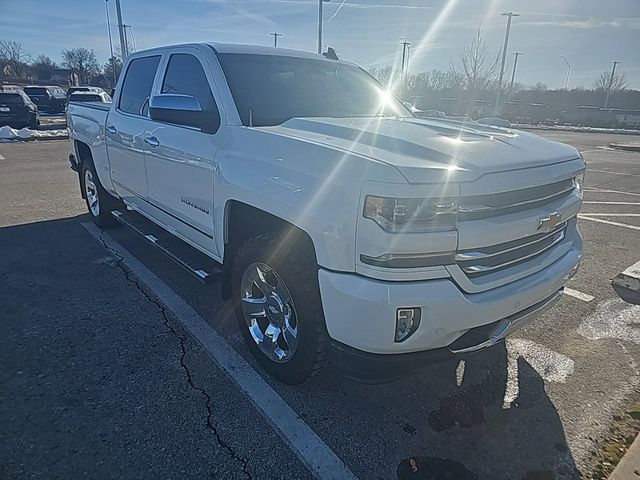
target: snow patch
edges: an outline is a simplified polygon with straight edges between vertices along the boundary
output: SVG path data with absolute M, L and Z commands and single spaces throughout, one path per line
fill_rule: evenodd
M 603 302 L 599 304 L 595 311 L 586 318 L 579 326 L 577 331 L 580 335 L 593 340 L 607 338 L 633 342 L 640 345 L 640 306 L 631 305 L 619 299 L 614 299 Z
M 0 129 L 0 141 L 15 141 L 37 139 L 41 139 L 62 137 L 66 137 L 68 134 L 67 129 L 45 130 L 32 130 L 27 128 L 23 128 L 18 130 L 7 126 L 2 126 Z

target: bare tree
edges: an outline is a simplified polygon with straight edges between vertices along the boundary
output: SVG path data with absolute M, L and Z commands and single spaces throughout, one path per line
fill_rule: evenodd
M 94 51 L 83 48 L 75 48 L 73 49 L 67 49 L 62 51 L 63 65 L 74 72 L 78 77 L 81 83 L 89 83 L 93 77 L 100 73 L 100 68 Z
M 58 68 L 56 64 L 52 61 L 50 57 L 43 55 L 39 55 L 31 62 L 30 66 L 32 71 L 38 79 L 49 81 L 53 75 L 54 70 Z
M 396 74 L 392 66 L 388 66 L 382 67 L 375 67 L 370 69 L 371 75 L 375 77 L 380 83 L 387 87 L 392 87 Z
M 25 75 L 27 68 L 26 64 L 29 58 L 20 42 L 10 41 L 0 41 L 0 66 L 4 68 L 4 67 L 8 66 L 14 75 L 21 78 Z
M 611 92 L 616 92 L 620 91 L 625 90 L 630 86 L 626 78 L 624 73 L 619 73 L 615 74 L 611 83 Z M 594 84 L 594 89 L 596 90 L 605 91 L 609 89 L 609 83 L 611 79 L 611 74 L 608 72 L 602 72 Z
M 480 27 L 477 32 L 476 36 L 471 43 L 464 47 L 460 55 L 460 64 L 459 68 L 452 64 L 451 71 L 452 75 L 461 79 L 463 87 L 472 98 L 476 97 L 478 93 L 496 88 L 497 82 L 497 75 L 500 63 L 500 51 L 495 57 L 491 57 Z
M 120 58 L 114 55 L 115 56 L 111 58 L 104 64 L 102 73 L 112 87 L 115 87 L 114 79 L 117 81 L 118 78 L 122 69 L 122 63 Z

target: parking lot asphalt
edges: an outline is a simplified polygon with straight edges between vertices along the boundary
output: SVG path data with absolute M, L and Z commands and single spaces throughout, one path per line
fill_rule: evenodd
M 258 374 L 264 376 L 244 346 L 228 304 L 220 300 L 219 284 L 204 287 L 125 228 L 112 229 L 98 242 L 82 224 L 89 222 L 76 180 L 66 161 L 68 141 L 0 144 L 0 365 L 0 478 L 311 478 L 306 459 L 296 454 L 295 439 L 287 438 L 223 369 L 210 356 L 150 287 L 141 283 L 107 244 L 124 248 L 221 335 Z M 329 368 L 311 383 L 292 388 L 263 377 L 303 423 L 359 478 L 546 479 L 598 478 L 597 461 L 622 416 L 640 397 L 640 307 L 622 303 L 610 287 L 610 279 L 640 258 L 640 153 L 615 151 L 606 146 L 620 140 L 617 135 L 544 132 L 544 136 L 578 146 L 588 162 L 584 206 L 579 224 L 585 240 L 585 257 L 580 272 L 570 281 L 570 293 L 552 310 L 500 346 L 455 362 L 429 367 L 406 379 L 387 385 L 362 385 L 346 380 Z M 638 137 L 624 136 L 623 141 L 638 141 Z

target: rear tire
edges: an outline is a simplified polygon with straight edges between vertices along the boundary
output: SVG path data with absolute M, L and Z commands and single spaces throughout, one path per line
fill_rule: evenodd
M 81 180 L 83 192 L 89 213 L 95 224 L 102 228 L 107 228 L 113 226 L 117 223 L 115 219 L 110 212 L 118 206 L 118 201 L 113 197 L 103 188 L 97 175 L 93 163 L 85 160 L 82 164 L 82 171 Z
M 297 385 L 306 381 L 318 373 L 326 362 L 329 345 L 329 339 L 324 318 L 313 251 L 300 244 L 304 242 L 291 242 L 273 234 L 269 233 L 251 238 L 240 247 L 235 254 L 231 276 L 232 289 L 238 325 L 251 352 L 264 369 L 275 378 L 287 384 Z

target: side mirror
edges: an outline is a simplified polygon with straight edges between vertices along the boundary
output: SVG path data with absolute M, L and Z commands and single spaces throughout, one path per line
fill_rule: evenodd
M 218 130 L 220 123 L 220 119 L 217 111 L 203 110 L 199 102 L 196 97 L 188 95 L 172 94 L 160 94 L 151 97 L 149 103 L 149 112 L 151 119 L 156 121 L 199 128 L 206 133 L 214 133 Z

